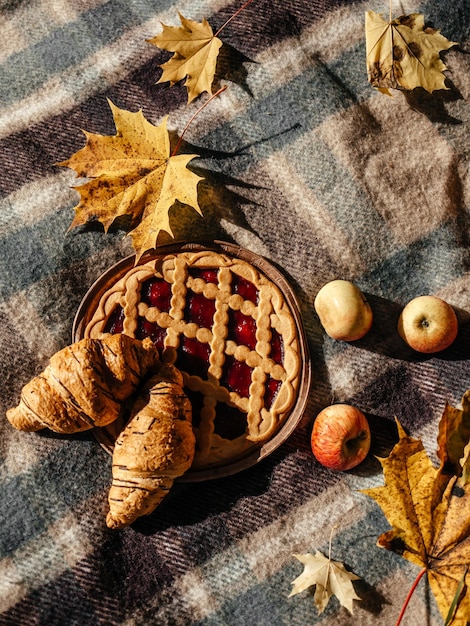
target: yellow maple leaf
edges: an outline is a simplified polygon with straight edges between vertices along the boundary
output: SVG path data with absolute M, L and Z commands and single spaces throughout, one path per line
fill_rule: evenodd
M 368 11 L 365 18 L 367 73 L 372 86 L 385 93 L 390 94 L 389 89 L 412 90 L 419 86 L 430 92 L 441 89 L 447 89 L 443 72 L 447 68 L 440 57 L 440 52 L 448 49 L 457 44 L 448 40 L 437 30 L 425 27 L 423 14 L 416 13 L 387 20 L 373 11 Z
M 335 595 L 339 601 L 349 612 L 353 614 L 353 600 L 360 600 L 355 591 L 352 582 L 354 580 L 360 580 L 360 578 L 345 568 L 343 563 L 331 560 L 318 551 L 313 554 L 293 554 L 304 566 L 304 570 L 292 583 L 293 587 L 289 597 L 297 594 L 315 585 L 314 603 L 319 613 L 323 612 L 327 605 L 331 596 Z
M 103 224 L 106 232 L 117 218 L 127 216 L 132 221 L 130 235 L 138 259 L 146 251 L 155 247 L 159 233 L 164 231 L 173 236 L 169 218 L 169 211 L 177 201 L 190 206 L 202 215 L 197 198 L 197 186 L 201 178 L 186 168 L 187 164 L 199 155 L 171 155 L 169 135 L 166 127 L 167 117 L 157 127 L 143 117 L 142 111 L 134 113 L 120 109 L 109 101 L 117 133 L 111 137 L 85 132 L 86 142 L 85 146 L 59 165 L 74 169 L 78 177 L 91 179 L 76 188 L 80 195 L 80 202 L 75 208 L 75 217 L 70 228 L 86 223 L 91 220 L 97 220 Z
M 168 82 L 172 85 L 186 79 L 185 83 L 188 93 L 188 103 L 205 91 L 210 93 L 215 73 L 217 59 L 222 42 L 219 38 L 215 36 L 211 27 L 206 18 L 200 23 L 186 18 L 178 12 L 182 26 L 169 26 L 162 24 L 163 31 L 148 41 L 159 48 L 175 53 L 169 60 L 161 65 L 163 72 L 157 83 Z
M 426 452 L 421 441 L 407 435 L 399 423 L 399 440 L 387 458 L 380 460 L 383 470 L 385 485 L 363 491 L 379 504 L 392 528 L 379 537 L 378 545 L 395 552 L 424 569 L 443 618 L 449 618 L 449 608 L 456 604 L 453 615 L 447 623 L 456 626 L 465 626 L 470 616 L 470 595 L 465 594 L 470 582 L 468 568 L 470 561 L 470 485 L 465 469 L 470 453 L 468 442 L 470 421 L 470 390 L 463 397 L 462 409 L 446 407 L 439 425 L 438 448 L 439 468 L 435 467 Z M 455 459 L 458 454 L 463 455 L 460 464 Z

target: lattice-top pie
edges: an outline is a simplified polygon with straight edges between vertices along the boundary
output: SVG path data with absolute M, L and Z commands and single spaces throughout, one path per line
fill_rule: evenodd
M 193 405 L 193 424 L 197 440 L 197 451 L 193 467 L 205 467 L 237 457 L 270 438 L 283 424 L 296 402 L 302 365 L 298 330 L 294 316 L 283 294 L 276 284 L 249 262 L 211 249 L 164 254 L 129 269 L 102 293 L 83 331 L 84 336 L 97 337 L 103 333 L 124 333 L 137 338 L 151 337 L 165 362 L 175 364 L 183 373 L 185 389 Z

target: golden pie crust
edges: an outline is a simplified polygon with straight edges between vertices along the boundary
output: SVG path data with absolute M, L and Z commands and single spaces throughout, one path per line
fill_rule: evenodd
M 83 336 L 95 338 L 107 332 L 121 332 L 140 339 L 145 323 L 161 330 L 161 357 L 164 362 L 175 365 L 182 371 L 185 388 L 190 396 L 200 395 L 199 415 L 193 417 L 197 446 L 193 469 L 220 464 L 241 456 L 271 438 L 282 426 L 296 402 L 301 381 L 302 353 L 296 319 L 279 287 L 262 272 L 248 261 L 214 250 L 196 250 L 164 254 L 132 267 L 101 294 L 83 329 Z M 168 283 L 170 294 L 166 311 L 142 297 L 143 288 L 153 280 Z M 185 367 L 185 356 L 182 346 L 191 340 L 207 351 L 207 367 L 195 372 Z M 210 323 L 198 324 L 188 313 L 188 302 L 197 297 L 208 303 L 211 313 Z M 231 326 L 236 313 L 253 331 L 253 341 L 238 342 Z M 244 373 L 244 385 L 228 385 L 227 370 L 229 362 L 233 372 L 240 367 Z M 217 424 L 231 420 L 235 411 L 238 417 L 235 433 L 227 434 L 227 423 L 221 430 Z M 241 284 L 248 286 L 256 296 L 248 298 L 236 287 Z M 120 331 L 113 330 L 111 321 L 120 313 Z M 206 281 L 204 272 L 213 270 L 212 281 Z M 267 403 L 268 385 L 275 389 Z M 239 386 L 246 388 L 241 394 Z M 240 415 L 244 421 L 240 428 Z M 274 339 L 277 347 L 274 355 Z M 251 378 L 246 381 L 247 371 Z

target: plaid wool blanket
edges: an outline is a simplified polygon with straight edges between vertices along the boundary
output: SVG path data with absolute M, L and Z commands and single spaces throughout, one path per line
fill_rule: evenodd
M 382 510 L 360 491 L 383 484 L 382 470 L 374 455 L 386 456 L 396 440 L 395 418 L 434 455 L 438 423 L 447 402 L 457 407 L 470 384 L 470 7 L 469 0 L 393 1 L 395 15 L 419 12 L 457 46 L 444 53 L 449 89 L 429 94 L 422 89 L 385 96 L 368 83 L 365 59 L 364 13 L 371 9 L 388 15 L 388 2 L 341 0 L 253 0 L 225 28 L 214 88 L 228 86 L 195 117 L 185 134 L 186 150 L 200 155 L 191 165 L 205 179 L 200 185 L 201 216 L 187 207 L 173 223 L 176 240 L 233 242 L 268 259 L 281 270 L 297 295 L 310 353 L 312 378 L 306 410 L 295 432 L 265 460 L 235 475 L 196 483 L 179 482 L 153 514 L 118 532 L 104 525 L 112 459 L 89 433 L 73 436 L 17 432 L 5 419 L 6 410 L 17 404 L 22 386 L 43 369 L 52 354 L 70 343 L 75 312 L 88 289 L 103 272 L 133 251 L 130 240 L 119 228 L 105 233 L 97 223 L 69 230 L 78 200 L 74 172 L 57 165 L 85 145 L 83 130 L 110 136 L 116 132 L 108 100 L 123 110 L 140 111 L 155 125 L 167 115 L 170 132 L 180 134 L 208 94 L 188 104 L 185 85 L 157 83 L 169 54 L 147 43 L 166 25 L 179 25 L 178 13 L 196 21 L 207 18 L 215 33 L 244 3 L 221 0 L 0 0 L 0 522 L 0 624 L 9 626 L 278 626 L 394 624 L 419 568 L 398 555 L 375 546 L 379 535 L 390 528 Z M 346 473 L 327 470 L 312 457 L 309 437 L 316 413 L 332 402 L 349 402 L 366 413 L 372 428 L 372 451 L 366 463 Z M 436 294 L 453 305 L 460 321 L 459 339 L 444 353 L 426 357 L 404 350 L 396 331 L 397 316 L 406 302 L 421 294 Z M 337 277 L 354 281 L 367 295 L 374 311 L 374 327 L 364 339 L 349 344 L 326 336 L 313 309 L 313 299 L 323 284 Z M 289 598 L 292 582 L 303 570 L 293 553 L 327 552 L 332 531 L 331 556 L 357 575 L 353 616 L 334 596 L 320 615 L 313 601 L 313 588 Z M 420 581 L 402 623 L 435 626 L 444 623 L 427 582 Z

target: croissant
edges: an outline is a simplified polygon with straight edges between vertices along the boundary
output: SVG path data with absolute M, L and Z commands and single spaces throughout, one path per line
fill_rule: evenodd
M 119 417 L 123 408 L 123 402 L 133 395 L 144 378 L 162 367 L 156 348 L 150 338 L 141 341 L 122 334 L 108 334 L 99 339 L 83 339 L 54 354 L 44 371 L 24 386 L 18 406 L 7 411 L 7 418 L 15 428 L 25 431 L 36 431 L 47 427 L 58 433 L 74 433 L 109 424 Z
M 151 378 L 144 388 L 133 406 L 130 420 L 117 439 L 113 453 L 112 472 L 112 483 L 108 496 L 109 510 L 106 521 L 107 526 L 114 529 L 121 528 L 134 522 L 140 516 L 150 514 L 160 503 L 171 488 L 175 479 L 187 471 L 192 463 L 195 451 L 195 436 L 192 429 L 192 412 L 191 405 L 182 388 L 183 381 L 181 373 L 171 365 L 164 365 L 158 375 Z

